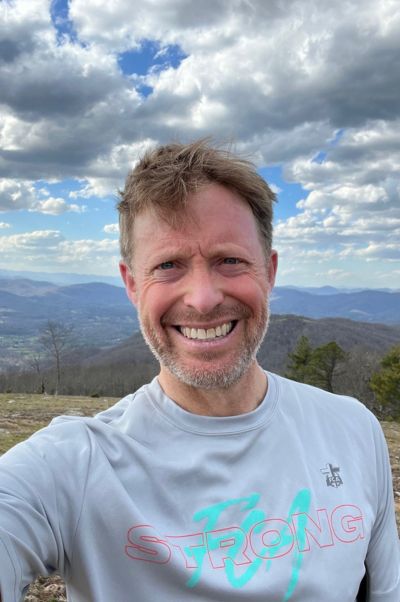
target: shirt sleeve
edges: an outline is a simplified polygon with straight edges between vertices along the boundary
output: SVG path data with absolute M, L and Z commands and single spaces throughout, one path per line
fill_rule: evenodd
M 368 602 L 400 602 L 400 546 L 396 524 L 395 516 L 391 470 L 388 451 L 382 430 L 377 420 L 373 417 L 373 424 L 376 454 L 377 496 L 378 505 L 376 518 L 372 532 L 366 560 L 366 564 L 369 577 L 369 593 Z
M 21 599 L 26 588 L 38 575 L 49 576 L 58 568 L 60 551 L 62 544 L 58 521 L 57 498 L 54 481 L 45 460 L 28 441 L 13 448 L 0 459 L 0 589 L 3 602 L 14 602 Z

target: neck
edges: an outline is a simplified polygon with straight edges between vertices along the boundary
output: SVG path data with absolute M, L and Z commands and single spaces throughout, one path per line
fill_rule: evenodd
M 261 402 L 265 396 L 268 386 L 267 378 L 265 373 L 255 361 L 254 363 L 238 382 L 228 388 L 199 389 L 188 385 L 180 381 L 166 369 L 162 366 L 158 379 L 160 385 L 167 396 L 184 409 L 194 414 L 219 417 L 239 415 L 253 411 Z

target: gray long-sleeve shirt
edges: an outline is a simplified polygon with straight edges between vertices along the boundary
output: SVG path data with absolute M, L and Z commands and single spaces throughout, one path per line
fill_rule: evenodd
M 156 380 L 94 418 L 62 417 L 0 458 L 0 588 L 4 602 L 17 602 L 37 573 L 47 575 L 58 569 L 66 582 L 70 602 L 146 602 L 233 601 L 354 602 L 366 563 L 370 577 L 370 602 L 400 602 L 400 554 L 394 515 L 390 468 L 385 442 L 378 422 L 364 406 L 353 399 L 337 396 L 269 374 L 269 390 L 262 404 L 250 414 L 224 418 L 198 416 L 184 411 L 165 395 Z

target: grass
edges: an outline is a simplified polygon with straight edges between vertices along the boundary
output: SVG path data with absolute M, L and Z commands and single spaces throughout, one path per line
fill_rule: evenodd
M 89 416 L 106 409 L 118 400 L 110 397 L 97 398 L 66 396 L 53 396 L 22 394 L 0 394 L 0 455 L 16 444 L 25 439 L 34 432 L 48 424 L 53 417 L 63 414 Z M 400 424 L 396 422 L 383 422 L 382 426 L 388 443 L 393 474 L 393 483 L 396 508 L 397 523 L 400 530 Z M 56 577 L 49 579 L 39 578 L 30 588 L 25 600 L 27 602 L 62 602 L 66 600 L 64 587 L 62 581 Z
M 56 416 L 62 414 L 90 416 L 109 407 L 117 400 L 110 398 L 98 398 L 67 396 L 54 396 L 23 394 L 0 394 L 0 455 L 11 447 L 25 439 L 34 432 L 45 426 Z

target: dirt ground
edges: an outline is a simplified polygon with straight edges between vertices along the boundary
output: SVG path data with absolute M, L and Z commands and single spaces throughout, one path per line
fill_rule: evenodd
M 84 397 L 25 395 L 14 395 L 0 394 L 0 455 L 17 443 L 48 423 L 53 417 L 62 414 L 68 414 L 88 416 L 105 409 L 116 401 L 111 398 L 105 398 L 95 399 Z M 397 522 L 400 533 L 400 424 L 395 422 L 383 422 L 382 426 L 388 443 L 393 474 L 393 483 Z M 38 579 L 30 587 L 25 599 L 26 602 L 66 602 L 65 590 L 62 580 L 57 577 L 47 579 L 43 578 Z

